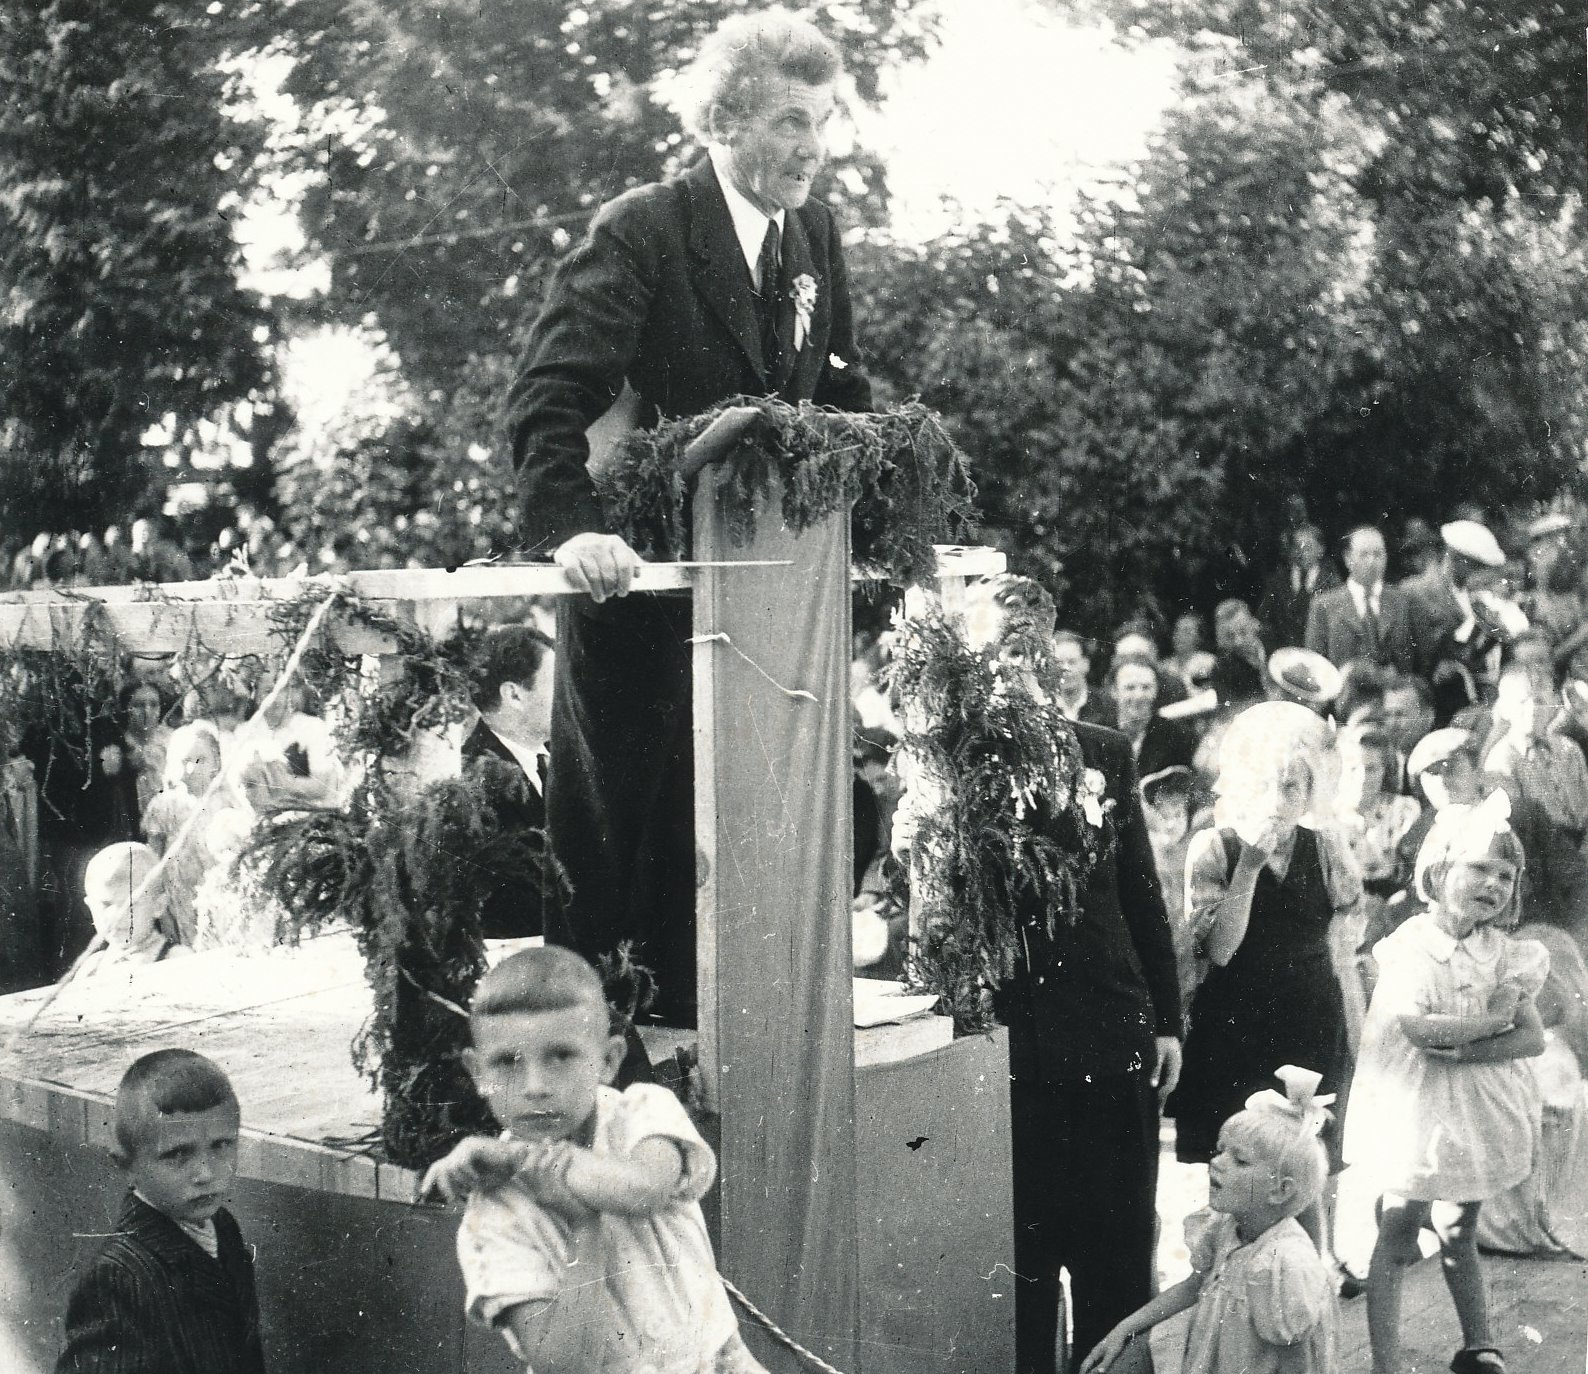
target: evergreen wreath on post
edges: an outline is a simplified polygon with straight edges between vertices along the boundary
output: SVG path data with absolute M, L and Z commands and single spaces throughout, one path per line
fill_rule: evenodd
M 1050 931 L 1074 919 L 1091 870 L 1114 842 L 1110 802 L 1102 801 L 1083 762 L 1074 729 L 1058 708 L 1051 658 L 1052 600 L 1028 578 L 999 577 L 980 584 L 971 614 L 958 618 L 934 604 L 896 615 L 892 678 L 905 731 L 899 745 L 911 786 L 903 806 L 915 824 L 912 860 L 917 935 L 907 960 L 907 981 L 941 997 L 960 1034 L 984 1031 L 994 1023 L 992 993 L 1013 973 L 1022 955 L 1021 911 L 1040 911 Z
M 758 505 L 773 476 L 781 481 L 783 521 L 798 533 L 850 502 L 854 561 L 899 582 L 929 582 L 935 575 L 934 543 L 964 543 L 973 534 L 975 490 L 964 455 L 947 433 L 939 416 L 915 399 L 868 414 L 829 410 L 804 401 L 795 407 L 774 398 L 734 397 L 701 414 L 628 434 L 596 482 L 610 527 L 647 559 L 680 559 L 689 557 L 687 449 L 726 411 L 746 406 L 759 412 L 760 419 L 732 449 L 719 490 L 731 537 L 742 543 L 752 534 Z

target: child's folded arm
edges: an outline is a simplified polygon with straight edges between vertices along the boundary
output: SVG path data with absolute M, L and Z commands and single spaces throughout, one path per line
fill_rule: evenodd
M 524 1163 L 529 1148 L 521 1142 L 481 1136 L 467 1138 L 459 1142 L 448 1155 L 432 1164 L 421 1181 L 418 1196 L 421 1201 L 436 1198 L 457 1202 L 476 1192 L 487 1191 L 504 1186 Z
M 1531 998 L 1525 998 L 1517 1013 L 1514 1025 L 1498 1034 L 1430 1051 L 1440 1057 L 1463 1063 L 1496 1063 L 1514 1059 L 1531 1058 L 1544 1053 L 1545 1041 L 1541 1020 Z
M 1398 1018 L 1399 1025 L 1412 1044 L 1421 1049 L 1437 1049 L 1450 1048 L 1501 1035 L 1512 1027 L 1512 1018 L 1501 1013 L 1485 1013 L 1480 1015 L 1464 1016 L 1442 1013 L 1406 1013 Z
M 686 1159 L 681 1145 L 667 1136 L 654 1135 L 641 1138 L 626 1154 L 597 1154 L 585 1149 L 574 1149 L 560 1178 L 570 1194 L 596 1211 L 632 1215 L 649 1214 L 678 1199 L 679 1188 L 686 1174 Z

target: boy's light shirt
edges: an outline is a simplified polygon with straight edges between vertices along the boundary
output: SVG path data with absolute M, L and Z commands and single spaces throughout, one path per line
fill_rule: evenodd
M 159 1211 L 176 1225 L 207 1253 L 212 1258 L 218 1258 L 218 1236 L 212 1218 L 199 1225 L 190 1224 L 171 1217 L 153 1204 L 138 1189 L 133 1188 L 134 1195 L 153 1210 Z
M 662 1371 L 710 1370 L 715 1353 L 737 1335 L 738 1326 L 719 1278 L 698 1202 L 715 1177 L 715 1159 L 675 1096 L 658 1085 L 638 1084 L 620 1093 L 603 1085 L 598 1092 L 591 1149 L 598 1155 L 628 1154 L 640 1140 L 659 1136 L 677 1143 L 685 1166 L 674 1199 L 649 1215 L 601 1213 L 576 1226 L 539 1204 L 527 1184 L 516 1178 L 500 1189 L 471 1197 L 456 1242 L 466 1289 L 466 1311 L 472 1320 L 497 1327 L 503 1314 L 520 1304 L 551 1302 L 572 1283 L 602 1283 L 612 1306 L 614 1327 L 633 1333 L 641 1350 L 606 1351 L 608 1358 L 590 1374 L 615 1374 L 652 1363 Z

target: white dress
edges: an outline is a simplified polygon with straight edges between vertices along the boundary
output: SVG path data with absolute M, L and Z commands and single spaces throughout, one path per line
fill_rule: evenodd
M 657 1085 L 635 1084 L 621 1093 L 603 1086 L 598 1091 L 593 1152 L 627 1154 L 643 1139 L 660 1135 L 678 1145 L 686 1165 L 675 1198 L 652 1214 L 602 1213 L 577 1226 L 545 1209 L 522 1180 L 470 1198 L 456 1242 L 466 1290 L 466 1310 L 471 1319 L 493 1326 L 514 1305 L 555 1300 L 567 1283 L 603 1282 L 613 1331 L 624 1338 L 602 1341 L 598 1365 L 588 1374 L 766 1374 L 744 1345 L 717 1269 L 698 1201 L 715 1178 L 715 1158 L 673 1093 Z
M 1411 1043 L 1398 1021 L 1406 1014 L 1483 1015 L 1495 989 L 1511 983 L 1535 997 L 1547 976 L 1550 957 L 1541 943 L 1513 938 L 1486 924 L 1459 941 L 1439 927 L 1433 910 L 1416 914 L 1374 948 L 1380 973 L 1367 1018 L 1347 1114 L 1344 1146 L 1346 1162 L 1364 1168 L 1377 1190 L 1419 1200 L 1478 1201 L 1501 1193 L 1530 1175 L 1539 1141 L 1541 1104 L 1535 1077 L 1524 1060 L 1464 1064 L 1431 1056 Z
M 1187 1335 L 1181 1374 L 1333 1374 L 1337 1369 L 1337 1305 L 1331 1278 L 1312 1241 L 1294 1218 L 1282 1220 L 1249 1243 L 1240 1242 L 1233 1216 L 1205 1209 L 1187 1217 L 1186 1233 L 1192 1266 L 1204 1279 Z

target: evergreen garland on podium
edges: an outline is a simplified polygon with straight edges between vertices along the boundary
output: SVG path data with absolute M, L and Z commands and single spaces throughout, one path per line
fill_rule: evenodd
M 797 533 L 852 502 L 853 561 L 900 582 L 930 581 L 935 574 L 934 543 L 965 543 L 974 531 L 974 487 L 965 457 L 934 412 L 915 399 L 872 413 L 839 412 L 805 402 L 794 406 L 773 398 L 735 397 L 708 411 L 624 436 L 613 459 L 596 478 L 610 528 L 648 559 L 673 560 L 689 557 L 687 450 L 725 412 L 741 406 L 760 411 L 760 419 L 728 453 L 718 494 L 732 538 L 743 543 L 753 534 L 758 505 L 774 478 L 782 484 L 782 520 Z

